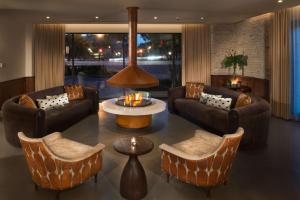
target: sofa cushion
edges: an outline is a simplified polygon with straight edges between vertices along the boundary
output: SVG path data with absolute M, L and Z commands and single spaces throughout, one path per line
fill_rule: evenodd
M 43 110 L 48 110 L 59 107 L 63 106 L 65 106 L 58 101 L 59 100 L 51 99 L 36 99 L 36 100 L 38 103 L 39 108 Z
M 220 145 L 222 141 L 222 137 L 213 134 L 203 130 L 197 130 L 194 136 L 194 137 L 191 138 L 173 145 L 172 146 L 179 150 L 191 155 L 203 156 L 204 155 L 209 153 L 213 153 Z
M 231 108 L 234 108 L 238 97 L 239 96 L 239 92 L 234 91 L 226 88 L 221 87 L 205 86 L 204 90 L 202 90 L 206 93 L 220 95 L 222 95 L 223 98 L 232 98 Z
M 77 122 L 87 115 L 92 112 L 92 108 L 93 104 L 92 100 L 88 99 L 82 99 L 84 100 L 71 101 L 63 107 L 53 109 L 46 112 L 47 130 L 48 128 L 47 132 L 53 132 L 65 130 L 68 127 Z
M 230 109 L 231 104 L 232 100 L 231 98 L 224 98 L 213 96 L 215 97 L 212 97 L 208 98 L 206 105 L 215 107 L 216 108 L 217 108 L 229 111 Z
M 222 95 L 217 95 L 209 94 L 202 92 L 200 97 L 200 101 L 201 103 L 206 104 L 209 98 L 216 97 L 222 97 Z
M 204 84 L 203 83 L 191 82 L 187 82 L 186 85 L 186 96 L 184 97 L 194 99 L 199 99 L 201 94 L 202 93 L 204 88 Z
M 64 86 L 65 91 L 68 95 L 68 99 L 71 100 L 79 100 L 84 98 L 84 94 L 83 87 L 80 85 L 67 85 L 69 86 Z
M 69 103 L 69 101 L 67 93 L 64 93 L 62 94 L 50 96 L 46 96 L 47 99 L 51 99 L 58 102 L 59 104 L 64 105 Z
M 235 107 L 236 108 L 237 108 L 249 105 L 251 104 L 251 100 L 252 101 L 250 96 L 243 93 L 241 93 L 238 97 Z
M 180 114 L 186 118 L 212 130 L 217 130 L 217 131 L 222 133 L 226 133 L 230 132 L 230 130 L 229 111 L 227 111 L 216 108 L 203 104 L 196 100 L 180 98 L 174 101 L 175 107 L 179 114 Z
M 64 87 L 62 86 L 58 86 L 56 87 L 55 87 L 43 90 L 33 92 L 28 94 L 28 96 L 29 96 L 34 100 L 38 99 L 42 99 L 46 97 L 47 96 L 57 95 L 60 94 L 64 93 Z
M 27 95 L 22 95 L 19 99 L 18 103 L 23 106 L 30 108 L 38 109 L 37 108 L 37 107 L 35 103 L 32 99 L 32 98 Z
M 88 153 L 94 149 L 90 146 L 74 141 L 65 138 L 61 138 L 57 137 L 51 138 L 52 134 L 45 137 L 48 137 L 42 140 L 45 144 L 49 149 L 49 150 L 57 156 L 64 159 L 74 159 L 79 158 L 84 156 Z

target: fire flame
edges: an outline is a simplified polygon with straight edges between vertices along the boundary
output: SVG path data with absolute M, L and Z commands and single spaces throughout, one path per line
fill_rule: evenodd
M 143 95 L 140 93 L 131 93 L 133 94 L 129 94 L 125 96 L 125 99 L 124 104 L 126 105 L 130 105 L 134 107 L 135 107 L 141 104 L 143 99 Z
M 233 85 L 237 85 L 239 81 L 239 79 L 237 78 L 233 79 L 231 81 L 232 86 Z

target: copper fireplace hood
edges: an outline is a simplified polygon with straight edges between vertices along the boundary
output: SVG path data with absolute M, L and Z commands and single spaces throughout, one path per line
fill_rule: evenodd
M 157 86 L 159 85 L 159 81 L 153 76 L 144 70 L 138 67 L 137 64 L 137 13 L 138 7 L 128 7 L 129 29 L 129 33 L 128 38 L 129 42 L 128 53 L 128 66 L 116 74 L 107 81 L 109 85 L 116 87 L 129 88 L 145 88 Z

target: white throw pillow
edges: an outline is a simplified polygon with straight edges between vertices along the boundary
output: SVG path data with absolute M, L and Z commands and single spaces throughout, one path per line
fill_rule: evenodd
M 218 108 L 229 111 L 230 109 L 231 104 L 232 100 L 231 98 L 226 98 L 216 97 L 212 97 L 208 99 L 206 105 Z
M 50 99 L 54 101 L 55 101 L 55 102 L 59 107 L 59 105 L 64 106 L 64 105 L 69 103 L 69 101 L 67 93 L 64 93 L 62 94 L 50 96 L 46 96 L 46 99 Z
M 36 99 L 36 100 L 38 103 L 38 107 L 43 110 L 47 110 L 57 107 L 55 103 L 50 99 Z
M 48 110 L 53 108 L 62 107 L 69 102 L 68 98 L 67 93 L 65 93 L 63 94 L 51 96 L 46 96 L 46 99 L 38 99 L 36 100 L 38 103 L 39 108 L 44 110 Z
M 200 98 L 200 102 L 204 104 L 206 104 L 209 98 L 216 97 L 222 97 L 222 95 L 215 95 L 202 92 Z

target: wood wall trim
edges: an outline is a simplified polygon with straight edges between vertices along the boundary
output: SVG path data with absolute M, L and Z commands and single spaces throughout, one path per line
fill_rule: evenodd
M 242 85 L 249 86 L 251 89 L 252 90 L 251 95 L 258 96 L 259 96 L 267 100 L 269 100 L 269 80 L 252 77 L 242 76 L 236 76 L 242 81 Z M 213 86 L 220 87 L 225 86 L 227 81 L 232 79 L 234 77 L 231 75 L 211 75 L 211 85 Z
M 7 81 L 1 82 L 0 83 L 0 110 L 1 108 L 3 103 L 8 99 L 12 97 L 26 93 L 33 92 L 35 89 L 34 82 L 35 78 L 33 77 L 24 77 L 20 78 Z

